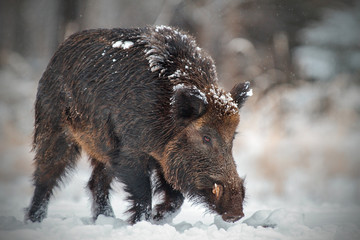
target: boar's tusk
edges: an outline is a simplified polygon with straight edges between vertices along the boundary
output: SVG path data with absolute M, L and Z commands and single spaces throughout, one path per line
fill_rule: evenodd
M 216 199 L 220 199 L 219 198 L 221 194 L 221 189 L 219 185 L 215 183 L 212 190 L 212 193 L 215 195 Z

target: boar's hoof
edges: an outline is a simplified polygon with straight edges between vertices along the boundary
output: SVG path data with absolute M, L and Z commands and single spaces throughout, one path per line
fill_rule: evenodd
M 165 202 L 161 204 L 156 205 L 155 208 L 155 212 L 153 216 L 153 220 L 158 222 L 163 220 L 171 216 L 171 217 L 175 217 L 177 215 L 178 211 L 182 205 L 184 200 L 184 199 L 182 196 L 177 199 L 172 201 L 173 202 Z

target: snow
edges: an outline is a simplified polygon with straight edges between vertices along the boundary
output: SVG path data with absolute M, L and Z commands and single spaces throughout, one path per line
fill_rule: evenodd
M 173 85 L 173 90 L 174 92 L 180 89 L 185 88 L 185 84 L 183 83 L 179 83 L 181 84 L 178 84 L 174 86 Z
M 192 94 L 191 92 L 189 93 L 198 98 L 206 104 L 208 104 L 208 102 L 205 94 L 201 91 L 195 86 L 194 85 L 188 86 L 187 86 L 183 83 L 181 83 L 174 86 L 173 85 L 173 90 L 174 92 L 180 89 L 184 89 L 195 90 L 197 94 Z M 170 100 L 170 105 L 174 105 L 174 103 L 175 99 L 173 95 Z
M 159 33 L 161 31 L 168 30 L 166 31 L 171 31 L 172 33 L 177 35 L 180 36 L 181 40 L 184 41 L 188 40 L 189 37 L 185 34 L 182 34 L 181 32 L 174 28 L 168 26 L 162 25 L 161 26 L 157 26 L 155 27 L 155 31 Z
M 80 178 L 75 178 L 77 188 L 66 189 L 67 196 L 56 197 L 53 204 L 50 204 L 49 215 L 42 223 L 24 223 L 21 217 L 5 216 L 0 216 L 0 232 L 2 240 L 19 239 L 55 239 L 134 239 L 155 239 L 159 240 L 178 239 L 295 239 L 307 239 L 312 240 L 321 239 L 325 240 L 338 239 L 357 239 L 360 234 L 359 226 L 354 221 L 358 220 L 360 209 L 354 209 L 348 212 L 340 212 L 343 218 L 339 220 L 333 220 L 339 217 L 339 212 L 328 212 L 326 207 L 299 211 L 289 208 L 283 208 L 271 210 L 259 210 L 253 213 L 248 208 L 245 212 L 248 216 L 236 223 L 225 223 L 220 216 L 209 215 L 203 215 L 203 209 L 193 206 L 186 201 L 180 214 L 171 222 L 158 224 L 142 221 L 132 226 L 125 222 L 124 217 L 117 207 L 117 218 L 101 216 L 93 223 L 89 216 L 87 196 L 75 197 L 84 185 Z M 113 202 L 114 207 L 121 205 L 122 199 L 115 198 Z M 24 193 L 22 203 L 28 202 Z M 17 209 L 15 215 L 20 215 L 21 210 Z
M 128 49 L 134 45 L 135 44 L 131 41 L 117 41 L 113 43 L 112 46 L 114 48 L 119 48 Z
M 148 60 L 150 69 L 151 69 L 151 72 L 155 72 L 162 69 L 162 62 L 163 64 L 165 60 L 164 56 L 160 55 L 157 51 L 156 48 L 152 48 L 145 51 L 145 53 L 146 59 Z
M 218 109 L 222 109 L 224 111 L 220 113 L 223 114 L 229 114 L 231 115 L 240 113 L 237 105 L 231 96 L 231 94 L 226 92 L 226 91 L 219 87 L 214 85 L 215 84 L 211 84 L 211 86 L 208 90 L 207 95 L 211 98 L 214 103 L 214 104 L 218 106 Z
M 168 79 L 171 79 L 169 80 L 179 78 L 182 76 L 186 76 L 188 74 L 184 72 L 183 72 L 179 69 L 177 69 L 174 73 L 168 76 Z
M 244 85 L 245 90 L 247 90 L 246 92 L 242 92 L 240 95 L 240 96 L 244 96 L 244 95 L 248 97 L 254 96 L 253 95 L 253 90 L 248 88 L 250 87 L 250 82 L 248 81 L 246 81 Z
M 251 88 L 247 93 L 246 91 L 246 96 L 250 97 L 253 96 L 253 91 Z

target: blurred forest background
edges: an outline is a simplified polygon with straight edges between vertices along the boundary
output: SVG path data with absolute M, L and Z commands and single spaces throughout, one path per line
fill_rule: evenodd
M 255 93 L 241 112 L 242 121 L 239 127 L 240 135 L 235 142 L 234 150 L 240 175 L 248 175 L 248 183 L 253 196 L 267 198 L 270 194 L 298 201 L 309 199 L 320 202 L 351 203 L 360 203 L 360 110 L 360 2 L 353 0 L 194 0 L 81 0 L 0 0 L 0 183 L 15 181 L 21 176 L 30 177 L 32 170 L 31 138 L 37 83 L 56 48 L 69 35 L 80 30 L 92 28 L 139 27 L 156 24 L 172 25 L 187 31 L 196 37 L 198 44 L 209 52 L 216 62 L 221 85 L 228 90 L 236 82 L 251 81 Z

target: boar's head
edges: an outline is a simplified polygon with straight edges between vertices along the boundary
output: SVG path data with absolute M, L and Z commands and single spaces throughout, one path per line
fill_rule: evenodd
M 251 93 L 248 82 L 236 85 L 229 94 L 214 84 L 201 91 L 194 86 L 188 86 L 181 84 L 174 87 L 174 94 L 171 100 L 172 113 L 175 126 L 180 129 L 174 137 L 166 145 L 161 162 L 165 178 L 173 187 L 198 202 L 206 204 L 210 210 L 219 214 L 225 221 L 234 222 L 243 217 L 243 203 L 245 195 L 244 180 L 239 177 L 232 154 L 232 146 L 236 128 L 239 122 L 239 109 Z

